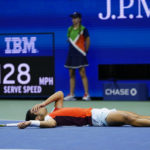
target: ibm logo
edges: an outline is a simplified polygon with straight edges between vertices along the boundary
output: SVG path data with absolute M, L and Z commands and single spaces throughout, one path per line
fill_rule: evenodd
M 139 19 L 144 18 L 145 15 L 148 19 L 150 16 L 150 10 L 147 3 L 148 2 L 150 2 L 149 0 L 146 1 L 146 0 L 117 0 L 119 4 L 119 15 L 117 16 L 116 14 L 112 13 L 112 11 L 111 0 L 106 0 L 106 10 L 104 14 L 101 11 L 98 15 L 99 19 L 103 20 L 114 19 L 112 20 L 119 19 L 135 19 L 133 18 Z M 133 7 L 134 7 L 136 2 L 137 6 L 137 11 L 133 13 L 135 14 L 129 13 L 131 14 L 127 15 L 125 13 L 126 9 L 128 11 Z M 145 13 L 143 16 L 142 11 L 143 9 Z M 128 4 L 125 3 L 129 2 L 128 3 Z M 133 15 L 136 14 L 135 16 Z
M 24 54 L 31 53 L 35 54 L 40 52 L 35 48 L 35 41 L 38 39 L 35 37 L 29 37 L 31 38 L 27 37 L 5 37 L 4 42 L 5 40 L 6 44 L 5 54 L 19 54 L 23 53 Z

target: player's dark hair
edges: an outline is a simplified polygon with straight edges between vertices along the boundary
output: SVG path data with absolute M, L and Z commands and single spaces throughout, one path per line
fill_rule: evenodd
M 25 120 L 27 121 L 31 120 L 35 120 L 35 119 L 37 115 L 36 115 L 32 113 L 31 113 L 30 109 L 29 109 L 26 114 L 26 116 Z

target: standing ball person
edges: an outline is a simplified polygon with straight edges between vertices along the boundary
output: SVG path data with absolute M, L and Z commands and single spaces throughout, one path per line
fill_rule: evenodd
M 79 69 L 79 71 L 82 81 L 84 89 L 84 95 L 82 99 L 85 100 L 90 100 L 90 98 L 88 90 L 88 79 L 87 79 L 85 67 L 88 66 L 88 62 L 86 56 L 87 53 L 89 48 L 90 43 L 90 39 L 88 31 L 81 23 L 81 14 L 77 12 L 75 12 L 69 16 L 73 19 L 72 20 L 73 25 L 68 28 L 68 33 L 67 33 L 69 45 L 69 49 L 68 56 L 66 62 L 65 67 L 69 69 L 70 81 L 70 93 L 63 99 L 66 100 L 75 100 L 74 90 L 75 88 L 75 73 L 76 69 Z

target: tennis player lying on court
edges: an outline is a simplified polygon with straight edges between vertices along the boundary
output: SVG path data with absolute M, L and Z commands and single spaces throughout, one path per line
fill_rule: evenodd
M 26 121 L 18 124 L 18 128 L 23 129 L 27 127 L 28 126 L 37 126 L 43 128 L 50 128 L 58 126 L 73 126 L 71 125 L 80 126 L 88 125 L 93 126 L 113 126 L 130 125 L 140 127 L 150 127 L 150 116 L 144 116 L 138 115 L 134 113 L 125 111 L 119 111 L 121 110 L 103 108 L 99 109 L 93 108 L 71 108 L 73 107 L 67 108 L 63 108 L 63 101 L 64 97 L 63 93 L 60 91 L 58 92 L 57 92 L 51 96 L 46 100 L 43 103 L 35 105 L 32 109 L 27 112 L 26 117 Z M 54 101 L 55 103 L 55 108 L 50 114 L 45 107 L 46 106 Z

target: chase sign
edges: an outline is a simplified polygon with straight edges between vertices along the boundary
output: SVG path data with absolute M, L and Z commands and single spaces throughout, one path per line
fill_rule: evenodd
M 104 100 L 147 100 L 148 96 L 148 90 L 146 84 L 140 83 L 104 83 L 103 88 Z

